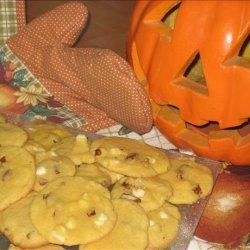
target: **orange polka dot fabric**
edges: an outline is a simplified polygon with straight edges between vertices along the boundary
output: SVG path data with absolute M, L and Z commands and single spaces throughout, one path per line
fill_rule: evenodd
M 25 0 L 16 0 L 17 17 L 17 26 L 19 32 L 26 24 L 26 20 L 25 5 Z
M 88 122 L 82 128 L 87 131 L 97 131 L 103 128 L 119 123 L 141 134 L 150 130 L 152 125 L 152 116 L 150 103 L 146 94 L 143 88 L 137 80 L 132 70 L 127 62 L 109 49 L 87 48 L 73 48 L 71 47 L 79 36 L 87 21 L 87 17 L 88 13 L 86 8 L 81 2 L 70 1 L 34 20 L 24 28 L 16 35 L 9 39 L 7 45 L 40 82 L 59 100 L 85 120 Z

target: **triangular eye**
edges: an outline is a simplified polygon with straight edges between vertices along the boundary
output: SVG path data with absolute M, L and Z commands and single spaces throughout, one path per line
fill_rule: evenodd
M 194 58 L 187 68 L 184 74 L 184 78 L 185 77 L 194 82 L 204 85 L 206 85 L 206 81 L 205 76 L 203 70 L 202 63 L 200 58 L 200 54 L 198 52 Z
M 250 59 L 250 36 L 249 34 L 242 45 L 241 50 L 240 48 L 239 56 L 242 57 Z
M 248 34 L 243 42 L 241 40 L 241 43 L 239 45 L 239 53 L 225 61 L 225 65 L 229 66 L 236 65 L 247 68 L 250 68 L 250 34 Z
M 178 3 L 172 7 L 164 16 L 161 21 L 165 24 L 168 25 L 171 30 L 175 29 L 174 28 L 176 17 L 181 3 Z

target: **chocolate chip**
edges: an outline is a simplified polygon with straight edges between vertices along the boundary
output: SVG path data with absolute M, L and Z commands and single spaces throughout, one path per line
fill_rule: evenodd
M 183 178 L 183 171 L 179 170 L 178 169 L 176 176 L 177 179 L 182 180 Z
M 127 199 L 133 201 L 137 203 L 140 203 L 141 201 L 141 199 L 132 195 L 124 193 L 120 196 L 120 198 L 125 199 Z
M 134 200 L 136 203 L 140 203 L 141 201 L 141 199 L 140 198 L 137 198 Z
M 44 178 L 40 178 L 39 180 L 39 184 L 42 185 L 42 186 L 47 184 L 48 182 L 48 180 Z
M 102 186 L 107 187 L 109 186 L 109 182 L 105 180 L 102 180 L 101 183 Z
M 0 164 L 7 162 L 6 161 L 6 157 L 4 156 L 0 158 Z
M 56 174 L 60 174 L 61 173 L 58 167 L 59 166 L 54 166 L 55 175 Z
M 95 216 L 96 215 L 96 211 L 93 209 L 89 211 L 88 210 L 87 215 L 88 217 Z
M 6 181 L 8 177 L 9 178 L 12 174 L 12 170 L 8 169 L 9 170 L 5 171 L 2 177 L 2 181 Z
M 129 183 L 125 182 L 124 182 L 121 184 L 124 188 L 129 189 L 131 188 L 131 185 Z
M 145 167 L 149 167 L 150 166 L 150 162 L 149 158 L 145 158 L 143 161 L 143 166 Z
M 195 188 L 193 190 L 195 194 L 200 195 L 202 194 L 202 191 L 199 185 L 197 184 Z
M 95 156 L 98 156 L 102 154 L 101 148 L 100 150 L 99 148 L 95 150 Z
M 28 233 L 27 232 L 26 236 L 29 240 L 30 239 L 32 234 L 35 232 L 33 231 L 32 231 Z
M 139 155 L 136 153 L 129 153 L 126 157 L 127 160 L 133 160 Z
M 43 199 L 47 200 L 46 199 L 51 195 L 49 193 L 47 194 L 43 194 L 42 198 L 43 196 Z

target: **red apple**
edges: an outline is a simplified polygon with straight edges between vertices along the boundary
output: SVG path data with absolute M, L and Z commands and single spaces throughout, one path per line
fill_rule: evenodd
M 10 71 L 6 71 L 3 77 L 4 77 L 5 81 L 7 82 L 11 82 L 13 78 L 12 72 Z
M 16 103 L 18 97 L 13 94 L 17 91 L 15 88 L 2 83 L 0 83 L 0 111 L 3 112 L 10 111 L 8 112 L 22 113 L 30 107 L 27 105 L 24 106 L 22 103 Z
M 14 71 L 17 67 L 11 62 L 7 62 L 6 67 L 6 71 Z

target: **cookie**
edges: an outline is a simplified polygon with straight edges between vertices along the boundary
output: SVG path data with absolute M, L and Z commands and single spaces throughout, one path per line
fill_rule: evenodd
M 90 152 L 90 147 L 86 136 L 82 134 L 79 134 L 78 136 L 65 138 L 55 145 L 52 149 L 53 150 L 59 155 L 67 156 L 68 157 L 77 165 L 79 165 L 83 163 L 92 163 L 96 160 L 95 159 L 94 155 Z
M 24 149 L 19 147 L 9 146 L 4 147 L 0 147 L 0 180 L 1 178 L 0 185 L 0 211 L 16 201 L 27 195 L 32 188 L 35 180 L 35 166 L 34 159 L 30 153 Z
M 85 244 L 100 239 L 111 231 L 114 226 L 116 219 L 116 215 L 110 198 L 110 194 L 108 190 L 96 182 L 87 180 L 81 177 L 61 177 L 49 183 L 44 189 L 43 188 L 34 199 L 31 206 L 30 213 L 31 219 L 33 224 L 37 229 L 50 243 L 67 245 L 68 246 L 81 244 Z
M 165 249 L 171 244 L 175 241 L 178 234 L 179 228 L 179 224 L 181 219 L 181 215 L 177 207 L 171 204 L 166 202 L 159 208 L 148 213 L 147 214 L 149 218 L 149 227 L 148 231 L 149 239 L 149 243 L 147 247 L 148 250 L 159 249 Z
M 103 172 L 107 174 L 110 178 L 111 180 L 111 184 L 114 184 L 123 177 L 125 176 L 120 174 L 119 174 L 109 170 L 103 167 L 99 164 L 99 169 Z
M 25 248 L 25 249 L 15 246 L 12 244 L 11 244 L 8 249 L 9 250 L 65 250 L 65 248 L 61 246 L 57 245 L 49 244 L 45 246 L 43 246 L 36 248 L 29 249 Z
M 41 144 L 32 140 L 28 139 L 24 145 L 23 144 L 23 148 L 24 148 L 33 155 L 36 155 L 38 153 L 45 152 L 46 150 Z
M 51 150 L 45 150 L 47 151 L 43 151 L 35 153 L 34 158 L 35 156 L 35 161 L 37 164 L 45 160 L 53 159 L 54 158 L 59 157 L 59 156 L 55 151 Z
M 0 228 L 1 231 L 13 244 L 22 248 L 35 248 L 44 245 L 48 244 L 48 241 L 40 235 L 32 224 L 30 219 L 29 212 L 30 206 L 32 201 L 36 194 L 37 193 L 33 192 L 29 194 L 29 195 L 13 204 L 6 209 L 0 213 L 0 221 L 1 219 Z
M 169 160 L 166 154 L 162 151 L 152 146 L 148 145 L 142 141 L 135 140 L 127 138 L 117 137 L 103 137 L 93 141 L 91 145 L 91 150 L 96 157 L 96 161 L 109 170 L 124 175 L 134 177 L 151 177 L 156 175 L 167 171 L 170 165 Z
M 95 163 L 91 163 L 93 164 L 82 164 L 77 167 L 76 172 L 76 176 L 80 176 L 86 178 L 86 179 L 95 181 L 105 187 L 109 187 L 111 184 L 111 179 L 109 175 L 105 173 L 99 168 L 99 164 Z
M 29 135 L 29 139 L 30 139 L 40 144 L 47 150 L 49 150 L 52 146 L 63 138 L 73 136 L 67 129 L 61 126 L 53 124 L 37 124 L 30 127 L 27 127 L 26 130 L 27 131 Z
M 159 175 L 159 179 L 160 178 L 169 182 L 173 190 L 173 194 L 168 201 L 175 204 L 191 204 L 206 196 L 211 193 L 213 185 L 213 177 L 211 172 L 209 168 L 201 164 L 195 162 L 190 159 L 182 157 L 184 158 L 171 158 L 171 166 L 170 170 L 166 173 Z
M 34 156 L 36 164 L 42 161 L 51 159 L 59 156 L 58 155 L 58 154 L 52 150 L 46 150 L 41 144 L 30 139 L 28 139 L 28 141 L 24 144 L 23 148 L 24 148 Z
M 172 194 L 172 189 L 168 182 L 162 180 L 155 177 L 147 178 L 141 178 L 123 177 L 115 184 L 112 190 L 111 195 L 112 199 L 119 199 L 117 198 L 125 199 L 133 201 L 137 203 L 142 207 L 143 207 L 146 212 L 156 209 L 164 204 L 164 202 L 170 198 Z
M 17 126 L 10 123 L 0 123 L 0 145 L 3 146 L 23 146 L 26 141 L 27 141 L 28 137 L 27 133 L 21 128 Z
M 60 156 L 62 157 L 56 157 L 44 160 L 40 162 L 36 165 L 36 180 L 34 185 L 33 190 L 38 191 L 39 191 L 45 187 L 48 183 L 49 182 L 57 178 L 65 176 L 72 176 L 75 174 L 76 170 L 74 163 L 68 158 L 66 157 Z
M 107 235 L 101 239 L 95 242 L 85 245 L 80 245 L 79 250 L 92 250 L 103 249 L 114 250 L 123 249 L 136 250 L 145 249 L 148 243 L 148 229 L 149 221 L 147 216 L 143 209 L 135 203 L 130 201 L 121 199 L 116 199 L 118 200 L 113 200 L 114 207 L 117 214 L 117 221 L 114 228 L 111 233 Z
M 6 121 L 6 119 L 4 115 L 0 114 L 0 123 L 5 123 Z

